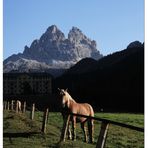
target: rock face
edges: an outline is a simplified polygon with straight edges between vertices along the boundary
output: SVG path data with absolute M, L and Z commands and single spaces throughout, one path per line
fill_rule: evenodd
M 98 59 L 102 57 L 102 56 L 96 47 L 96 42 L 93 40 L 91 40 L 84 35 L 81 30 L 76 27 L 72 27 L 68 34 L 68 38 L 65 38 L 65 36 L 55 25 L 51 25 L 46 31 L 40 38 L 33 41 L 30 47 L 26 46 L 25 47 L 23 53 L 16 54 L 9 57 L 5 60 L 4 61 L 4 72 L 9 72 L 13 70 L 21 71 L 26 71 L 34 69 L 40 71 L 52 69 L 66 69 L 70 67 L 79 61 L 84 58 L 89 57 L 96 59 Z

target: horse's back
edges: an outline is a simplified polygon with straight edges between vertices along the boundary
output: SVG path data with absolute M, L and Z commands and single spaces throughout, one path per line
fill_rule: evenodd
M 86 103 L 80 103 L 81 107 L 84 106 L 83 110 L 85 110 L 87 115 L 90 116 L 94 116 L 94 112 L 92 106 L 90 104 Z
M 72 113 L 75 113 L 88 116 L 94 117 L 94 113 L 93 109 L 91 105 L 87 103 L 77 103 L 73 106 Z M 87 119 L 84 117 L 78 117 L 76 118 L 82 122 L 83 122 Z

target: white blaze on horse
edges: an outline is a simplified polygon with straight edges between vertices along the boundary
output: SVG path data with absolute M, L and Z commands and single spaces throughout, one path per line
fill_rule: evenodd
M 67 91 L 68 90 L 60 89 L 58 88 L 60 94 L 60 98 L 61 98 L 63 113 L 62 111 L 63 118 L 64 120 L 64 112 L 67 113 L 72 113 L 84 115 L 94 117 L 94 113 L 93 109 L 91 105 L 87 103 L 77 103 L 70 95 Z M 93 138 L 94 126 L 93 119 L 88 119 L 84 117 L 80 117 L 72 116 L 68 124 L 68 138 L 71 139 L 76 140 L 76 122 L 80 122 L 81 123 L 81 127 L 84 133 L 84 141 L 87 142 L 88 142 L 87 130 L 86 127 L 85 123 L 87 122 L 88 124 L 89 140 L 90 144 L 91 143 L 95 140 Z M 72 122 L 72 130 L 73 132 L 71 137 L 70 122 Z

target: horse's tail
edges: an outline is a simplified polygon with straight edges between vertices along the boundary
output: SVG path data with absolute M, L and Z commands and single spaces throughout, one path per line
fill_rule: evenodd
M 89 136 L 89 140 L 92 144 L 94 141 L 94 137 L 93 139 L 94 131 L 94 120 L 93 119 L 89 119 L 88 122 L 88 128 Z M 91 105 L 89 105 L 90 111 L 90 116 L 93 117 L 94 117 L 94 111 Z
M 90 111 L 90 116 L 93 117 L 94 117 L 94 111 L 91 105 L 89 105 Z M 94 130 L 94 119 L 90 119 L 89 122 L 91 124 L 92 128 L 92 130 Z M 92 131 L 92 132 L 93 132 L 94 131 Z
M 91 105 L 89 105 L 90 112 L 90 116 L 94 117 L 94 111 Z

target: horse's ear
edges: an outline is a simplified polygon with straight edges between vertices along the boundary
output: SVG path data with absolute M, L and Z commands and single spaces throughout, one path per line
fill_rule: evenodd
M 59 91 L 62 89 L 58 88 Z
M 65 91 L 66 91 L 67 93 L 68 89 L 67 87 Z

